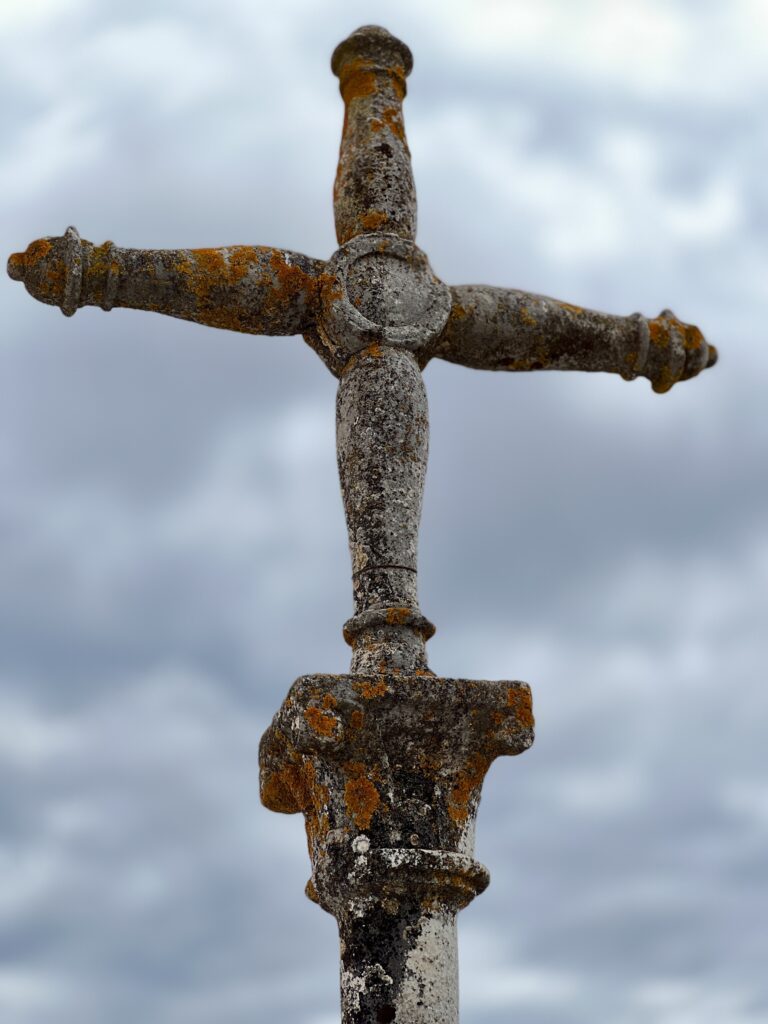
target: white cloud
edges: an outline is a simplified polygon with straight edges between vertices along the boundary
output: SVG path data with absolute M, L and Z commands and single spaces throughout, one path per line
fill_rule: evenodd
M 61 177 L 81 172 L 98 160 L 102 152 L 104 140 L 98 128 L 89 123 L 87 105 L 79 100 L 51 105 L 20 131 L 13 148 L 6 150 L 4 157 L 0 159 L 0 187 L 6 195 L 6 200 L 17 201 L 32 191 L 40 193 L 52 188 Z M 50 230 L 51 235 L 63 233 L 66 226 L 57 225 Z
M 74 987 L 68 978 L 57 976 L 47 971 L 38 971 L 14 967 L 5 967 L 0 970 L 0 1008 L 9 1015 L 8 1019 L 21 1024 L 40 1018 L 39 1014 L 55 1013 L 58 1007 L 72 996 Z
M 470 1015 L 481 1011 L 506 1009 L 510 1011 L 548 1006 L 564 1007 L 580 994 L 581 980 L 573 973 L 535 967 L 529 964 L 520 966 L 515 963 L 515 956 L 507 947 L 501 934 L 490 930 L 467 926 L 460 929 L 460 942 L 462 965 L 462 1005 Z M 503 955 L 504 951 L 507 955 L 506 963 Z
M 7 698 L 0 702 L 0 759 L 11 763 L 15 770 L 35 770 L 67 752 L 76 740 L 71 723 L 24 704 L 20 700 Z
M 187 109 L 194 116 L 195 104 L 219 97 L 233 86 L 234 70 L 232 62 L 215 37 L 196 23 L 185 24 L 177 19 L 156 17 L 133 24 L 117 24 L 94 34 L 89 40 L 83 55 L 87 61 L 89 79 L 104 81 L 107 76 L 111 77 L 111 89 L 129 94 L 134 102 L 146 104 L 168 115 L 179 116 Z
M 65 9 L 58 0 L 5 0 L 0 7 L 0 25 L 10 31 L 23 31 L 34 28 L 51 30 L 57 22 L 77 19 L 86 8 L 86 0 L 69 0 Z
M 761 1013 L 750 1008 L 750 993 L 694 983 L 686 979 L 672 979 L 646 982 L 633 993 L 642 1013 L 652 1013 L 659 1024 L 716 1024 L 724 1020 L 738 1024 L 759 1024 Z

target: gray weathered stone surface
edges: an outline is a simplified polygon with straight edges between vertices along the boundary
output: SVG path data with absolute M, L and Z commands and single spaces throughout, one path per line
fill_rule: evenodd
M 424 643 L 434 630 L 420 615 L 417 594 L 417 544 L 428 449 L 428 417 L 426 391 L 413 353 L 375 344 L 350 360 L 340 382 L 337 401 L 337 439 L 338 461 L 349 534 L 356 616 L 346 624 L 346 635 L 353 647 L 352 671 L 366 673 L 396 668 L 405 673 L 427 669 Z
M 333 203 L 339 248 L 327 262 L 274 248 L 247 246 L 193 250 L 136 250 L 84 242 L 72 227 L 63 236 L 40 239 L 9 259 L 8 272 L 42 302 L 59 306 L 68 317 L 83 305 L 151 310 L 217 327 L 257 334 L 301 334 L 338 379 L 337 452 L 352 563 L 354 613 L 343 629 L 353 653 L 350 676 L 304 676 L 295 683 L 261 743 L 261 796 L 266 806 L 281 813 L 304 813 L 312 865 L 308 895 L 336 917 L 340 929 L 342 1010 L 345 1024 L 394 1021 L 429 1024 L 458 1021 L 455 914 L 488 884 L 488 871 L 474 860 L 474 826 L 483 778 L 494 757 L 523 752 L 534 740 L 530 691 L 524 683 L 437 679 L 428 668 L 425 645 L 435 629 L 420 611 L 417 586 L 417 544 L 428 449 L 428 404 L 420 372 L 432 357 L 476 368 L 513 371 L 548 369 L 598 371 L 648 379 L 659 393 L 715 364 L 716 353 L 699 331 L 665 311 L 657 318 L 610 316 L 526 292 L 481 286 L 447 286 L 436 278 L 415 242 L 416 196 L 401 109 L 413 60 L 407 46 L 379 27 L 360 28 L 337 47 L 332 61 L 346 109 Z
M 340 244 L 363 233 L 384 232 L 413 240 L 416 232 L 416 194 L 402 116 L 402 102 L 406 93 L 406 78 L 412 68 L 412 55 L 407 46 L 380 27 L 366 26 L 356 31 L 335 49 L 332 59 L 332 69 L 339 79 L 341 92 L 345 105 L 345 118 L 338 169 L 334 189 L 334 206 L 337 237 Z

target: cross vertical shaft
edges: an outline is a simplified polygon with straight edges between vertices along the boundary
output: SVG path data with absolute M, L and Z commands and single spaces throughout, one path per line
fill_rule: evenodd
M 435 628 L 420 614 L 417 590 L 417 545 L 428 450 L 428 419 L 426 391 L 413 353 L 374 345 L 353 358 L 341 377 L 337 400 L 337 445 L 339 469 L 350 543 L 355 614 L 345 625 L 344 635 L 353 648 L 351 672 L 367 674 L 396 671 L 405 674 L 427 670 L 425 643 Z
M 351 306 L 339 318 L 340 344 L 350 352 L 341 372 L 337 403 L 337 452 L 352 563 L 355 616 L 347 622 L 343 633 L 353 648 L 351 672 L 427 671 L 425 643 L 435 629 L 420 613 L 417 590 L 417 549 L 428 448 L 428 408 L 419 365 L 411 346 L 386 344 L 386 328 L 406 324 L 432 282 L 413 278 L 412 267 L 418 260 L 414 246 L 400 245 L 391 257 L 382 250 L 396 236 L 412 243 L 416 228 L 416 195 L 402 112 L 407 77 L 414 63 L 408 47 L 381 28 L 367 25 L 336 47 L 330 64 L 338 79 L 345 110 L 334 199 L 337 238 L 350 257 L 342 285 Z M 349 314 L 366 313 L 374 329 L 356 345 L 350 334 Z M 447 297 L 442 292 L 443 307 L 427 331 L 435 336 L 446 321 Z

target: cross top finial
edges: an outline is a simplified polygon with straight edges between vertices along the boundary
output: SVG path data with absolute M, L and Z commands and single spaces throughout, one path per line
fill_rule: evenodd
M 331 67 L 334 74 L 341 79 L 341 89 L 351 72 L 352 62 L 356 62 L 358 68 L 363 67 L 379 68 L 398 72 L 403 79 L 409 75 L 413 66 L 413 57 L 409 47 L 383 27 L 374 25 L 365 25 L 357 29 L 336 47 L 331 58 Z

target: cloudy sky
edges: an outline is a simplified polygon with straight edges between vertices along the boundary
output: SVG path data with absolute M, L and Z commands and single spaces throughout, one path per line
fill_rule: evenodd
M 419 241 L 446 282 L 511 285 L 612 312 L 656 315 L 664 306 L 701 327 L 722 354 L 717 368 L 661 397 L 645 381 L 572 374 L 485 374 L 438 362 L 426 369 L 433 434 L 422 531 L 421 604 L 439 630 L 430 647 L 431 666 L 442 675 L 525 680 L 533 685 L 539 734 L 529 754 L 494 765 L 486 785 L 476 852 L 492 871 L 492 888 L 460 916 L 464 1024 L 757 1024 L 768 1019 L 768 757 L 765 738 L 768 583 L 768 421 L 766 417 L 768 5 L 762 0 L 402 0 L 359 2 L 4 0 L 0 4 L 0 205 L 4 253 L 75 224 L 85 238 L 131 246 L 277 245 L 325 258 L 335 250 L 331 197 L 343 108 L 328 63 L 333 46 L 361 23 L 381 23 L 410 44 L 416 57 L 405 112 L 419 195 Z M 83 310 L 70 320 L 0 280 L 0 545 L 0 1019 L 9 1024 L 329 1024 L 338 1019 L 336 924 L 302 896 L 308 870 L 301 820 L 268 814 L 258 803 L 257 741 L 295 676 L 348 667 L 340 626 L 351 611 L 348 553 L 334 459 L 334 379 L 300 339 L 256 339 L 130 311 Z

